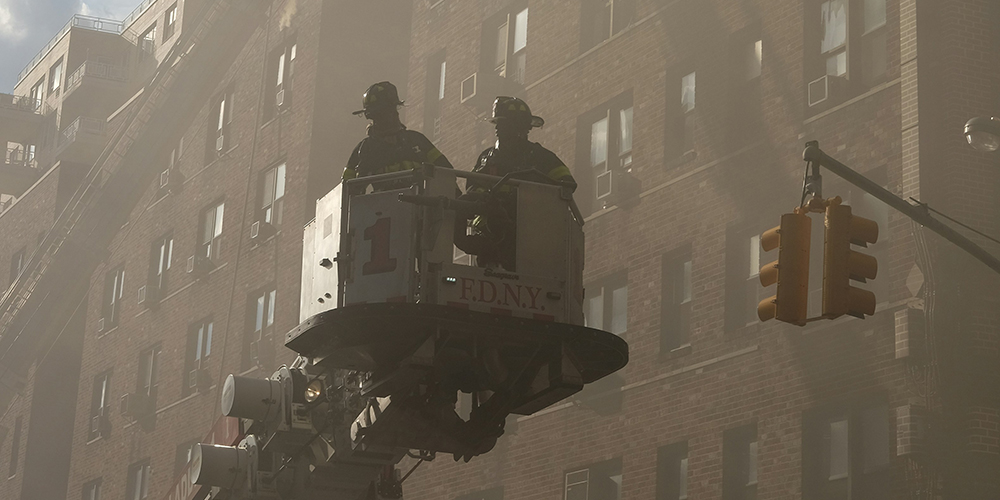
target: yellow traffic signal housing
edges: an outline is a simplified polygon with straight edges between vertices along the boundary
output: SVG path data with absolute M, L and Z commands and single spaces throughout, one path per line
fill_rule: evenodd
M 873 292 L 851 286 L 851 280 L 864 282 L 877 276 L 878 264 L 875 257 L 857 252 L 851 249 L 852 244 L 864 247 L 877 241 L 879 229 L 876 222 L 852 214 L 850 206 L 833 202 L 826 208 L 825 229 L 823 294 L 823 317 L 830 319 L 846 314 L 863 319 L 865 315 L 871 315 L 875 313 L 876 298 Z
M 766 321 L 772 318 L 801 326 L 806 324 L 808 289 L 809 261 L 811 229 L 811 219 L 804 213 L 791 213 L 782 215 L 780 225 L 767 231 L 761 235 L 761 246 L 765 252 L 778 248 L 778 259 L 762 267 L 759 274 L 761 284 L 765 287 L 776 284 L 776 294 L 760 302 L 758 306 L 758 316 L 761 321 Z

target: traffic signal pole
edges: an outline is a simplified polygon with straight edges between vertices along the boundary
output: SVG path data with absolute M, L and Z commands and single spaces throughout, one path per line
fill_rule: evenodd
M 974 242 L 930 215 L 924 205 L 913 205 L 855 171 L 828 155 L 820 149 L 818 141 L 811 141 L 806 143 L 805 149 L 803 153 L 803 160 L 823 167 L 904 214 L 908 217 L 933 231 L 947 240 L 961 248 L 996 272 L 1000 274 L 1000 260 Z

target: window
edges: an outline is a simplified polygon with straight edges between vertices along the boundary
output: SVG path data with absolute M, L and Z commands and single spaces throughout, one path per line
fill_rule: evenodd
M 50 68 L 49 75 L 49 82 L 50 86 L 49 91 L 49 95 L 57 95 L 61 87 L 61 83 L 63 72 L 63 59 L 61 58 Z
M 101 491 L 102 479 L 99 478 L 85 483 L 82 489 L 82 500 L 101 500 Z
M 14 282 L 23 270 L 26 263 L 26 247 L 23 247 L 15 252 L 11 258 L 10 269 L 10 281 Z
M 744 229 L 750 224 L 743 222 L 737 228 L 736 224 L 727 231 L 726 256 L 725 325 L 726 331 L 733 331 L 751 324 L 758 322 L 757 307 L 760 301 L 774 294 L 774 289 L 761 287 L 759 279 L 759 272 L 762 265 L 777 259 L 777 250 L 761 255 L 760 236 L 767 228 L 758 226 L 757 230 Z
M 528 8 L 515 8 L 508 12 L 503 12 L 496 18 L 487 22 L 484 28 L 484 36 L 488 37 L 487 43 L 492 44 L 493 51 L 483 50 L 484 59 L 491 53 L 495 55 L 492 61 L 491 67 L 499 77 L 509 78 L 520 84 L 525 83 L 526 51 L 528 16 Z
M 199 255 L 208 259 L 218 259 L 221 251 L 221 237 L 223 228 L 224 212 L 224 202 L 219 202 L 206 209 L 202 214 L 200 225 Z
M 503 487 L 498 487 L 487 490 L 466 494 L 455 498 L 454 500 L 503 500 Z
M 45 89 L 44 84 L 44 76 L 31 88 L 29 96 L 33 103 L 34 109 L 38 109 L 44 97 L 44 93 Z
M 285 192 L 285 179 L 286 165 L 282 163 L 268 170 L 262 174 L 260 194 L 260 220 L 276 226 L 281 224 L 282 214 L 283 197 Z
M 663 257 L 661 292 L 661 340 L 660 345 L 661 353 L 665 353 L 689 343 L 690 315 L 692 296 L 692 260 L 690 246 L 670 253 Z
M 14 477 L 17 473 L 19 463 L 22 427 L 22 417 L 18 416 L 15 421 L 14 430 L 12 437 L 11 448 L 11 454 L 8 477 Z
M 627 314 L 628 292 L 627 276 L 623 274 L 591 284 L 586 287 L 585 300 L 585 321 L 587 327 L 605 330 L 620 335 L 627 331 L 628 318 Z
M 139 357 L 136 393 L 155 400 L 157 381 L 157 373 L 161 348 L 158 345 L 141 352 Z
M 105 291 L 102 312 L 103 325 L 105 331 L 118 325 L 124 292 L 123 291 L 125 272 L 124 265 L 109 272 L 106 276 Z
M 621 498 L 622 473 L 621 459 L 617 458 L 596 464 L 589 467 L 568 472 L 564 475 L 564 500 L 617 500 Z
M 144 31 L 140 37 L 140 46 L 142 50 L 149 53 L 153 53 L 155 49 L 156 29 L 156 25 L 155 23 Z
M 441 115 L 445 89 L 446 73 L 445 53 L 442 51 L 429 58 L 427 65 L 425 105 L 424 114 L 424 130 L 431 139 L 439 139 L 441 135 Z
M 206 152 L 206 163 L 210 162 L 231 147 L 230 127 L 233 115 L 233 87 L 231 87 L 214 98 L 211 104 L 207 129 Z
M 626 28 L 633 21 L 634 11 L 634 0 L 585 0 L 582 4 L 582 15 L 581 30 L 582 50 L 586 51 L 595 46 Z
M 270 366 L 273 343 L 271 335 L 274 329 L 276 289 L 270 287 L 251 294 L 248 303 L 249 315 L 247 319 L 249 326 L 245 346 L 243 360 L 243 368 L 247 369 L 255 365 L 264 366 Z
M 729 98 L 731 116 L 729 129 L 732 145 L 739 147 L 756 137 L 760 129 L 761 103 L 760 77 L 762 66 L 763 50 L 759 27 L 755 24 L 736 33 L 731 37 L 730 53 Z
M 189 327 L 185 359 L 184 382 L 182 386 L 182 396 L 190 395 L 198 389 L 199 380 L 203 377 L 200 372 L 206 368 L 212 349 L 212 342 L 214 323 L 210 318 L 194 323 Z
M 88 441 L 107 436 L 109 431 L 108 419 L 110 415 L 111 400 L 110 389 L 110 372 L 105 372 L 95 377 L 93 387 L 89 426 Z
M 156 240 L 152 245 L 150 256 L 150 260 L 149 277 L 147 283 L 147 294 L 153 293 L 156 294 L 156 298 L 164 297 L 167 286 L 167 271 L 170 270 L 172 263 L 172 254 L 174 241 L 172 235 L 169 234 Z M 147 295 L 147 301 L 150 297 Z
M 291 92 L 294 63 L 297 56 L 297 44 L 293 42 L 286 42 L 272 52 L 270 59 L 269 79 L 272 90 L 267 97 L 271 100 L 265 110 L 265 119 L 272 119 L 277 111 L 288 108 L 291 103 Z
M 179 168 L 180 159 L 183 153 L 184 143 L 184 139 L 182 136 L 178 141 L 176 147 L 172 149 L 169 158 L 168 169 L 172 169 Z
M 681 126 L 679 130 L 681 138 L 680 142 L 683 152 L 692 151 L 694 148 L 694 136 L 695 132 L 694 115 L 696 100 L 696 72 L 690 72 L 682 77 L 680 81 L 680 114 Z
M 581 132 L 590 154 L 583 152 L 589 160 L 588 166 L 593 173 L 592 181 L 593 187 L 592 203 L 602 199 L 612 194 L 615 188 L 614 175 L 628 170 L 632 163 L 632 148 L 634 140 L 632 95 L 630 91 L 617 97 L 606 104 L 588 113 L 582 119 Z
M 163 40 L 165 41 L 170 39 L 174 35 L 176 26 L 178 7 L 177 3 L 176 3 L 169 8 L 168 8 L 164 15 L 164 19 L 163 23 L 164 27 Z
M 658 449 L 657 456 L 656 500 L 687 500 L 688 453 L 686 441 L 665 446 Z
M 756 498 L 757 476 L 757 466 L 758 462 L 757 451 L 758 446 L 756 424 L 751 425 L 725 431 L 723 438 L 723 500 L 750 500 Z
M 807 5 L 807 18 L 812 20 L 807 32 L 809 49 L 806 64 L 810 106 L 829 100 L 831 104 L 836 104 L 886 79 L 888 61 L 887 54 L 886 0 L 812 0 Z
M 151 468 L 149 458 L 132 464 L 128 468 L 127 486 L 125 500 L 146 500 L 149 496 L 149 488 Z
M 888 406 L 884 403 L 866 403 L 846 407 L 817 409 L 803 413 L 803 440 L 802 449 L 803 475 L 802 482 L 804 495 L 821 498 L 849 500 L 855 498 L 887 498 L 891 496 L 887 486 L 890 481 L 889 466 L 891 449 L 889 423 L 890 416 Z

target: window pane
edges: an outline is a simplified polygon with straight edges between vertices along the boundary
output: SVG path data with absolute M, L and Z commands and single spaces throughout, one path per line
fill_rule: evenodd
M 498 27 L 497 32 L 497 40 L 495 64 L 498 70 L 502 70 L 505 65 L 507 52 L 508 28 L 508 24 L 505 22 Z
M 757 483 L 757 453 L 758 441 L 753 441 L 748 444 L 747 454 L 748 452 L 747 463 L 747 485 L 752 485 Z
M 286 54 L 283 51 L 279 56 L 278 60 L 277 71 L 277 77 L 276 84 L 280 86 L 283 82 L 285 61 Z
M 261 208 L 266 208 L 272 205 L 275 198 L 275 175 L 277 171 L 276 169 L 271 169 L 265 173 L 262 186 L 263 192 L 261 204 Z
M 758 40 L 746 46 L 745 66 L 746 70 L 745 77 L 747 80 L 751 80 L 760 76 L 761 72 L 762 56 L 762 40 Z
M 620 155 L 631 151 L 633 139 L 633 106 L 620 111 L 620 121 L 621 125 L 620 130 Z
M 223 129 L 224 123 L 225 112 L 226 104 L 226 100 L 224 99 L 220 101 L 219 110 L 219 114 L 218 118 L 217 129 L 221 131 Z
M 202 238 L 201 243 L 204 244 L 208 243 L 212 240 L 214 233 L 215 213 L 215 209 L 210 209 L 205 212 L 204 216 Z
M 627 285 L 614 290 L 612 293 L 612 315 L 611 332 L 617 334 L 623 334 L 627 329 Z
M 285 189 L 285 176 L 286 168 L 285 164 L 282 164 L 277 167 L 276 172 L 275 188 L 274 195 L 274 199 L 277 200 L 283 197 Z
M 199 326 L 196 337 L 196 345 L 195 347 L 196 351 L 195 356 L 195 360 L 202 360 L 202 346 L 204 334 L 204 325 L 201 326 Z
M 587 299 L 587 306 L 585 318 L 585 326 L 598 329 L 603 329 L 603 294 Z
M 678 498 L 682 500 L 687 498 L 687 486 L 688 464 L 688 458 L 684 457 L 679 461 L 678 480 L 679 487 L 678 490 Z
M 760 235 L 754 235 L 750 237 L 749 247 L 749 277 L 752 278 L 759 274 L 760 264 L 760 253 L 761 249 L 760 242 Z
M 841 479 L 847 477 L 849 468 L 848 429 L 848 421 L 846 419 L 830 422 L 829 465 L 829 480 Z
M 828 0 L 821 5 L 821 52 L 824 53 L 837 49 L 845 45 L 847 33 L 847 0 Z
M 681 107 L 683 112 L 689 112 L 693 110 L 695 106 L 696 78 L 696 73 L 692 72 L 682 78 L 681 87 Z
M 864 5 L 864 32 L 866 34 L 886 24 L 886 0 L 865 0 Z
M 526 44 L 526 34 L 528 9 L 525 9 L 516 14 L 515 20 L 513 52 L 517 52 L 525 48 Z
M 442 61 L 440 67 L 439 85 L 438 92 L 438 99 L 443 101 L 444 97 L 446 78 L 446 61 Z
M 256 310 L 255 323 L 255 331 L 257 332 L 261 331 L 263 326 L 264 312 L 264 306 L 265 296 L 263 295 L 257 298 Z
M 216 209 L 215 213 L 214 230 L 214 236 L 217 237 L 221 235 L 223 227 L 224 204 L 219 204 Z
M 690 302 L 692 297 L 692 286 L 691 282 L 692 262 L 689 259 L 682 264 L 682 280 L 681 285 L 682 285 L 680 297 L 680 303 L 682 304 Z
M 207 331 L 205 342 L 204 352 L 204 356 L 207 357 L 211 354 L 211 350 L 213 331 L 213 322 L 209 322 L 206 329 Z
M 842 51 L 832 56 L 827 58 L 827 74 L 833 76 L 844 76 L 847 72 L 847 55 L 846 51 Z
M 606 162 L 608 151 L 607 137 L 608 129 L 608 119 L 605 117 L 592 124 L 591 139 L 591 166 L 595 167 Z
M 273 325 L 274 321 L 274 317 L 275 301 L 276 290 L 272 290 L 269 295 L 268 302 L 268 306 L 267 325 L 269 326 Z

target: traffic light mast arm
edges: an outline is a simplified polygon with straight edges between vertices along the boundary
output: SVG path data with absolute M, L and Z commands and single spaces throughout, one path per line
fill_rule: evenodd
M 807 142 L 803 155 L 804 161 L 814 163 L 823 167 L 904 214 L 913 220 L 927 227 L 947 240 L 961 248 L 1000 274 L 1000 260 L 968 238 L 934 218 L 922 208 L 909 203 L 828 155 L 819 148 L 818 141 Z

